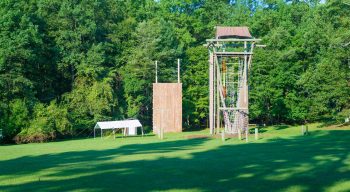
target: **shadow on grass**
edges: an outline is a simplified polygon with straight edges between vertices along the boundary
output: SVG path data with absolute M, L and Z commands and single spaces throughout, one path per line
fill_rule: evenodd
M 313 136 L 299 137 L 288 139 L 275 139 L 265 143 L 254 143 L 234 145 L 220 145 L 216 148 L 210 150 L 198 152 L 191 151 L 204 145 L 208 142 L 213 142 L 208 139 L 194 139 L 144 144 L 125 145 L 115 149 L 68 152 L 50 155 L 26 156 L 15 159 L 0 161 L 0 175 L 2 179 L 13 179 L 32 175 L 43 171 L 46 175 L 34 180 L 30 180 L 14 185 L 0 185 L 0 191 L 18 192 L 23 191 L 71 191 L 75 190 L 92 191 L 148 191 L 171 190 L 182 190 L 186 189 L 204 191 L 279 191 L 283 190 L 306 191 L 323 191 L 341 181 L 350 181 L 349 165 L 350 131 L 315 132 Z M 150 155 L 154 153 L 163 155 L 154 159 L 116 161 L 130 155 Z M 167 155 L 167 153 L 182 152 L 188 150 L 186 157 Z
M 289 128 L 289 126 L 287 125 L 276 125 L 272 127 L 276 130 L 281 130 Z

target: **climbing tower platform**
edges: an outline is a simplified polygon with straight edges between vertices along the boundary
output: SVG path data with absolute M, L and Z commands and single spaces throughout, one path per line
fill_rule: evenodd
M 219 133 L 220 128 L 223 128 L 224 132 L 232 134 L 238 133 L 242 133 L 248 130 L 249 119 L 248 116 L 249 112 L 248 87 L 248 74 L 252 63 L 253 51 L 260 39 L 253 38 L 249 31 L 248 27 L 218 27 L 216 29 L 216 35 L 215 39 L 207 39 L 207 45 L 209 52 L 209 121 L 210 133 L 213 134 Z

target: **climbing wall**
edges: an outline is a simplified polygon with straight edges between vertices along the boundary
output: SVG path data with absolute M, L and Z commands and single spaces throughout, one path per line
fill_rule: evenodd
M 165 133 L 170 132 L 182 132 L 182 83 L 154 83 L 153 86 L 153 132 L 157 135 L 159 127 L 163 127 Z

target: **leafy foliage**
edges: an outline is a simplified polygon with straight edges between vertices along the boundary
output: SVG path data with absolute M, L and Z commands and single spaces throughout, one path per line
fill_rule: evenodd
M 29 0 L 8 0 L 0 2 L 0 126 L 4 131 L 6 143 L 14 139 L 18 142 L 44 141 L 70 135 L 89 134 L 95 121 L 130 118 L 140 118 L 145 126 L 151 126 L 152 114 L 152 84 L 155 78 L 155 69 L 154 62 L 159 61 L 159 82 L 174 82 L 176 78 L 176 59 L 181 59 L 182 63 L 181 71 L 183 86 L 183 124 L 185 129 L 199 129 L 207 126 L 208 106 L 208 55 L 204 45 L 205 39 L 214 37 L 214 26 L 223 25 L 249 26 L 252 34 L 263 39 L 263 43 L 268 46 L 264 49 L 256 49 L 249 81 L 250 87 L 250 118 L 252 122 L 272 124 L 279 123 L 302 123 L 312 121 L 340 121 L 349 115 L 350 104 L 350 71 L 349 62 L 350 32 L 350 8 L 339 0 L 332 0 L 322 3 L 315 1 L 284 1 L 280 0 L 258 1 L 197 0 L 193 1 L 174 0 L 106 1 L 84 0 Z

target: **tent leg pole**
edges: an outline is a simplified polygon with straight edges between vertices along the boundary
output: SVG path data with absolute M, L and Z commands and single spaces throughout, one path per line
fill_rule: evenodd
M 102 128 L 101 131 L 101 138 L 102 140 L 102 136 L 103 132 L 102 134 Z
M 144 136 L 144 132 L 143 127 L 141 127 L 142 131 L 142 138 Z

